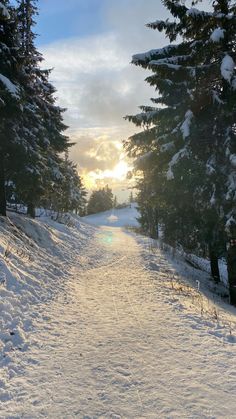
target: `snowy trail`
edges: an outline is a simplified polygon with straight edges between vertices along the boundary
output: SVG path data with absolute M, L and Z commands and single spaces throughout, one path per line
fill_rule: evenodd
M 152 272 L 145 268 L 140 244 L 130 235 L 117 228 L 102 228 L 88 250 L 93 260 L 88 259 L 85 268 L 75 267 L 68 288 L 48 305 L 41 305 L 40 310 L 45 313 L 42 323 L 37 325 L 30 352 L 19 353 L 18 362 L 22 369 L 22 374 L 12 378 L 9 390 L 15 397 L 2 403 L 0 417 L 9 418 L 152 418 L 236 418 L 236 401 L 235 397 L 236 383 L 236 345 L 227 344 L 208 332 L 206 325 L 200 323 L 195 317 L 173 307 L 165 297 L 161 282 L 162 277 L 170 267 L 164 256 L 160 254 L 159 265 L 159 272 Z

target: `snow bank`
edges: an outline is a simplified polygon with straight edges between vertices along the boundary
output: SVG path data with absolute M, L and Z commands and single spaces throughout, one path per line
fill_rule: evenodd
M 162 242 L 162 240 L 155 240 L 148 237 L 140 236 L 136 236 L 143 249 L 147 248 L 143 252 L 144 259 L 146 260 L 146 269 L 153 271 L 156 276 L 156 280 L 161 279 L 164 290 L 164 296 L 170 304 L 172 299 L 176 307 L 183 307 L 187 315 L 193 314 L 196 315 L 196 309 L 200 316 L 200 323 L 208 325 L 208 320 L 213 320 L 211 334 L 229 343 L 236 342 L 236 326 L 235 319 L 236 309 L 229 305 L 227 271 L 225 260 L 221 259 L 219 265 L 222 283 L 217 284 L 211 279 L 210 272 L 210 261 L 184 252 L 182 248 L 176 249 Z M 163 273 L 163 262 L 161 261 L 163 257 L 168 264 L 165 271 Z M 218 328 L 222 329 L 220 335 Z M 215 321 L 215 331 L 213 325 Z
M 15 214 L 11 214 L 9 218 L 0 217 L 0 313 L 0 368 L 4 371 L 0 385 L 0 402 L 8 397 L 4 390 L 4 382 L 16 373 L 14 359 L 19 351 L 27 350 L 29 339 L 29 334 L 32 330 L 33 326 L 39 315 L 39 310 L 36 310 L 36 305 L 49 300 L 61 289 L 80 250 L 85 247 L 88 238 L 95 230 L 90 226 L 85 225 L 76 217 L 71 217 L 69 225 L 60 224 L 45 217 L 39 220 L 32 220 L 26 217 Z

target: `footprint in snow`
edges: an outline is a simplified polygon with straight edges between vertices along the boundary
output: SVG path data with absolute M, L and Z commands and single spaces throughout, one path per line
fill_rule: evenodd
M 121 375 L 125 377 L 127 377 L 131 375 L 132 374 L 128 371 L 130 370 L 118 369 L 117 368 L 116 372 Z
M 153 270 L 158 271 L 160 270 L 160 266 L 153 262 L 150 262 L 149 264 L 149 268 Z

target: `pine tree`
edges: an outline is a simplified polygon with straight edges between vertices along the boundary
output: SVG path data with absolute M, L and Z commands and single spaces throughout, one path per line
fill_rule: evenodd
M 65 153 L 65 158 L 63 162 L 62 172 L 63 178 L 61 184 L 61 189 L 59 202 L 61 202 L 61 208 L 62 212 L 74 211 L 77 213 L 84 209 L 86 193 L 82 185 L 82 181 L 77 172 L 77 169 L 75 164 L 69 160 L 68 153 Z
M 55 105 L 55 89 L 49 81 L 50 70 L 41 70 L 42 57 L 35 46 L 35 36 L 33 29 L 37 12 L 37 0 L 18 0 L 18 7 L 9 6 L 9 1 L 0 2 L 0 47 L 1 51 L 0 76 L 0 149 L 1 153 L 0 168 L 0 214 L 6 215 L 6 184 L 8 195 L 10 190 L 14 191 L 14 198 L 27 205 L 29 215 L 34 217 L 36 205 L 48 204 L 52 206 L 56 194 L 53 187 L 57 186 L 57 192 L 62 192 L 57 197 L 57 205 L 62 211 L 73 210 L 78 211 L 85 207 L 86 193 L 81 180 L 77 173 L 76 166 L 67 158 L 63 161 L 62 154 L 67 153 L 70 145 L 68 138 L 64 134 L 66 127 L 63 122 L 63 114 L 64 110 Z
M 84 216 L 86 215 L 87 205 L 87 191 L 83 183 L 83 180 L 79 175 L 78 180 L 78 187 L 80 191 L 80 197 L 79 202 L 78 202 L 76 207 L 75 208 L 75 212 L 80 216 Z
M 85 189 L 81 178 L 78 174 L 76 165 L 69 158 L 67 151 L 64 158 L 60 163 L 59 170 L 54 173 L 54 177 L 49 177 L 49 181 L 44 190 L 44 194 L 41 200 L 42 206 L 46 209 L 56 212 L 59 216 L 63 213 L 71 212 L 75 211 L 78 215 L 85 215 L 86 203 L 86 198 L 87 192 Z
M 126 148 L 130 154 L 138 158 L 137 167 L 152 173 L 154 193 L 157 197 L 157 208 L 167 234 L 172 234 L 176 241 L 185 242 L 188 248 L 188 237 L 203 249 L 208 244 L 212 265 L 213 276 L 219 277 L 217 262 L 218 256 L 222 254 L 226 244 L 225 227 L 235 223 L 235 121 L 235 47 L 235 2 L 223 0 L 213 1 L 211 13 L 192 8 L 188 9 L 181 1 L 162 1 L 174 17 L 174 21 L 157 21 L 147 26 L 164 32 L 171 42 L 167 47 L 134 56 L 133 63 L 149 69 L 154 73 L 146 80 L 159 91 L 160 96 L 152 101 L 160 105 L 158 108 L 142 107 L 142 114 L 128 118 L 145 129 L 143 132 L 134 136 L 126 142 Z M 178 44 L 173 44 L 179 35 L 184 40 Z M 188 212 L 192 217 L 187 217 Z M 160 185 L 156 189 L 155 184 Z
M 21 84 L 24 89 L 24 117 L 20 134 L 24 138 L 27 143 L 27 152 L 24 158 L 24 164 L 21 169 L 17 173 L 14 179 L 20 197 L 28 205 L 28 214 L 34 217 L 35 213 L 35 206 L 39 205 L 41 197 L 45 194 L 45 188 L 60 175 L 58 174 L 62 160 L 60 154 L 66 151 L 69 146 L 68 138 L 62 132 L 67 128 L 63 122 L 63 114 L 64 110 L 55 105 L 54 88 L 48 80 L 50 74 L 50 70 L 42 70 L 40 64 L 43 58 L 35 46 L 35 36 L 33 29 L 35 23 L 34 17 L 37 13 L 37 0 L 19 0 L 18 15 L 18 21 L 20 37 L 20 49 L 22 60 L 22 77 Z
M 87 213 L 90 214 L 94 214 L 100 212 L 106 211 L 112 208 L 113 208 L 113 197 L 112 190 L 106 184 L 106 187 L 98 190 L 97 191 L 93 191 L 88 201 L 87 209 Z
M 22 115 L 22 89 L 19 81 L 20 77 L 19 66 L 20 59 L 19 54 L 19 45 L 17 33 L 16 17 L 14 8 L 10 6 L 8 0 L 0 1 L 0 50 L 1 54 L 0 69 L 0 158 L 0 215 L 6 216 L 6 198 L 5 185 L 10 172 L 14 170 L 18 163 L 19 157 L 23 151 L 25 145 L 20 139 L 18 133 L 19 121 Z

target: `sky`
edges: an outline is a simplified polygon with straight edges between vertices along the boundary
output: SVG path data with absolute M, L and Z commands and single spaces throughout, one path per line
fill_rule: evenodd
M 144 52 L 153 48 L 158 48 L 169 43 L 163 35 L 146 27 L 146 23 L 168 17 L 168 13 L 162 5 L 160 0 L 39 0 L 39 14 L 36 27 L 38 48 L 43 54 L 45 59 L 44 66 L 53 69 L 51 80 L 57 89 L 57 100 L 60 106 L 67 109 L 65 116 L 65 122 L 69 127 L 67 133 L 75 144 L 71 150 L 71 157 L 78 165 L 78 170 L 89 190 L 93 190 L 108 184 L 121 202 L 128 197 L 134 180 L 127 180 L 127 173 L 132 167 L 132 163 L 126 159 L 121 142 L 140 129 L 124 120 L 124 116 L 139 113 L 138 106 L 150 103 L 148 98 L 156 96 L 156 92 L 143 81 L 148 74 L 143 69 L 130 64 L 133 54 Z

